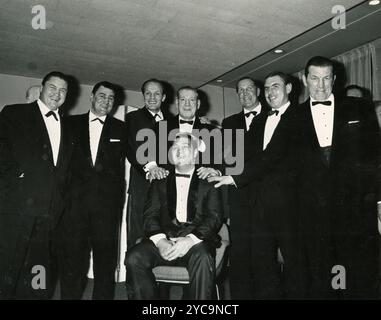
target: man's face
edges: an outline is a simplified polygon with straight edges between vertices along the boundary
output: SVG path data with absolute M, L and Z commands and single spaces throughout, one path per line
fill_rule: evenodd
M 310 97 L 316 100 L 327 100 L 332 92 L 335 77 L 331 66 L 315 66 L 311 65 L 308 70 L 308 74 L 307 77 L 303 76 L 303 80 L 304 84 L 309 90 Z
M 264 84 L 265 96 L 267 102 L 271 107 L 273 109 L 278 109 L 289 101 L 288 96 L 292 88 L 291 84 L 286 85 L 283 79 L 279 76 L 274 76 L 266 79 Z
M 144 91 L 144 102 L 146 106 L 149 110 L 153 112 L 157 112 L 160 111 L 161 106 L 162 102 L 164 102 L 166 96 L 163 93 L 161 86 L 157 83 L 153 82 L 150 82 L 146 84 Z
M 250 79 L 244 79 L 239 82 L 237 87 L 238 91 L 239 101 L 243 108 L 251 110 L 252 109 L 256 106 L 257 106 L 259 102 L 258 98 L 260 91 Z
M 197 155 L 197 151 L 193 148 L 189 138 L 185 137 L 178 137 L 180 138 L 176 139 L 170 151 L 171 153 L 171 157 L 174 165 L 177 166 L 183 166 L 193 164 L 195 163 L 195 159 Z
M 100 86 L 95 93 L 96 94 L 91 94 L 90 100 L 91 102 L 91 111 L 97 116 L 104 116 L 110 113 L 113 107 L 115 98 L 115 94 L 114 94 L 113 90 L 103 87 L 105 86 Z
M 51 110 L 57 110 L 65 101 L 67 93 L 67 82 L 64 80 L 54 76 L 49 78 L 41 88 L 40 98 L 43 103 Z
M 196 113 L 200 106 L 200 101 L 199 101 L 197 93 L 195 91 L 187 89 L 183 89 L 182 91 L 181 89 L 176 100 L 177 105 L 180 116 L 184 119 L 187 120 L 193 119 Z

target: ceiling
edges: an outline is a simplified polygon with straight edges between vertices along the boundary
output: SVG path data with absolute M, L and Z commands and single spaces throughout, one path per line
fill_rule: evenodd
M 354 47 L 353 43 L 366 42 L 369 35 L 374 38 L 380 37 L 381 29 L 379 25 L 370 32 L 363 29 L 354 36 L 348 32 L 337 32 L 344 40 L 344 45 L 332 40 L 326 52 L 318 45 L 316 51 L 312 51 L 314 40 L 332 32 L 332 28 L 323 24 L 333 16 L 331 10 L 334 5 L 344 5 L 347 10 L 364 1 L 351 0 L 207 0 L 11 0 L 1 0 L 0 5 L 0 73 L 40 78 L 51 70 L 58 70 L 74 76 L 83 84 L 93 84 L 104 79 L 118 84 L 126 89 L 138 90 L 144 80 L 153 77 L 167 81 L 176 87 L 183 85 L 200 86 L 207 83 L 230 86 L 239 77 L 274 63 L 277 68 L 281 65 L 290 67 L 290 61 L 295 61 L 293 68 L 297 71 L 302 62 L 302 52 L 332 56 L 338 50 Z M 33 30 L 31 22 L 37 13 L 31 13 L 33 5 L 44 5 L 47 21 L 45 30 Z M 286 43 L 286 56 L 295 58 L 284 62 L 269 50 Z M 381 21 L 379 13 L 357 22 L 360 28 L 367 28 L 366 20 Z M 363 14 L 376 9 L 364 4 L 347 13 L 364 6 Z M 214 83 L 216 78 L 223 78 L 222 84 Z M 360 18 L 355 15 L 350 19 Z

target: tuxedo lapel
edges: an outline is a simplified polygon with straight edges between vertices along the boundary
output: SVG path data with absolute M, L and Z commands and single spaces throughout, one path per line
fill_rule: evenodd
M 198 191 L 199 179 L 196 172 L 194 172 L 192 176 L 192 179 L 190 184 L 187 202 L 187 222 L 192 222 L 194 219 L 197 211 Z
M 61 129 L 61 136 L 59 149 L 57 161 L 57 167 L 59 167 L 63 161 L 63 160 L 66 155 L 67 150 L 68 152 L 68 146 L 70 142 L 69 139 L 69 133 L 67 129 L 67 125 L 66 120 L 65 122 L 61 116 L 60 115 Z
M 286 111 L 281 115 L 278 116 L 280 116 L 280 120 L 273 133 L 273 135 L 269 143 L 270 145 L 272 141 L 275 141 L 279 139 L 280 138 L 282 139 L 283 132 L 289 128 L 286 127 L 290 124 L 288 124 L 289 118 L 293 116 L 294 110 L 294 106 L 291 104 L 290 104 Z M 267 114 L 266 117 L 266 121 L 268 117 L 268 115 Z
M 142 112 L 145 117 L 151 122 L 151 127 L 154 128 L 156 123 L 154 116 L 152 116 L 152 115 L 145 106 L 142 108 Z
M 194 122 L 192 130 L 196 130 L 194 129 L 200 130 L 202 129 L 202 125 L 198 117 L 196 115 Z
M 88 113 L 82 116 L 76 124 L 78 133 L 77 137 L 78 139 L 81 152 L 83 152 L 87 160 L 91 166 L 93 166 L 90 147 L 89 120 L 89 111 Z
M 110 131 L 111 121 L 110 116 L 106 116 L 103 126 L 100 138 L 95 162 L 94 166 L 105 154 L 105 146 L 110 136 L 109 131 Z
M 310 139 L 309 143 L 311 144 L 311 148 L 318 158 L 320 158 L 321 163 L 326 167 L 328 166 L 328 163 L 321 150 L 318 137 L 314 123 L 312 115 L 310 100 L 309 98 L 305 103 L 306 121 L 307 124 L 309 124 L 307 128 Z M 335 114 L 334 118 L 335 120 L 336 116 Z
M 32 129 L 34 133 L 38 136 L 43 150 L 42 154 L 46 155 L 46 151 L 49 159 L 49 164 L 54 165 L 53 157 L 52 148 L 50 141 L 49 136 L 43 117 L 45 116 L 41 114 L 41 113 L 38 105 L 36 101 L 33 105 L 33 109 L 31 111 L 32 115 L 31 117 L 32 125 Z
M 333 161 L 335 157 L 335 148 L 337 145 L 339 135 L 340 137 L 339 133 L 344 123 L 343 118 L 341 114 L 340 102 L 335 98 L 334 99 L 334 119 L 333 128 L 331 150 L 331 163 L 335 162 Z
M 172 220 L 176 218 L 176 204 L 177 200 L 176 187 L 176 181 L 174 172 L 170 172 L 167 179 L 167 186 L 166 184 L 167 190 L 167 196 L 168 212 L 169 216 Z

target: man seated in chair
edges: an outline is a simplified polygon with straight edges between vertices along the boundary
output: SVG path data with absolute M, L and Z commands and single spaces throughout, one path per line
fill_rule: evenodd
M 222 224 L 221 220 L 222 204 L 220 191 L 204 180 L 199 179 L 195 171 L 199 143 L 198 139 L 189 133 L 178 133 L 170 152 L 170 158 L 176 167 L 164 180 L 154 180 L 150 188 L 144 211 L 144 226 L 145 238 L 127 252 L 126 260 L 127 276 L 127 290 L 130 299 L 158 299 L 158 289 L 152 269 L 158 265 L 179 266 L 185 266 L 188 270 L 190 281 L 188 289 L 189 298 L 198 300 L 211 299 L 215 281 L 215 252 L 220 243 L 218 232 Z

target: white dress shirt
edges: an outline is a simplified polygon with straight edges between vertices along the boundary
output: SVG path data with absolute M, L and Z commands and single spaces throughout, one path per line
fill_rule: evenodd
M 161 110 L 157 113 L 152 112 L 151 110 L 147 109 L 153 117 L 154 117 L 156 122 L 158 122 L 164 119 L 163 114 Z
M 46 126 L 49 138 L 52 151 L 54 166 L 56 166 L 58 157 L 61 137 L 61 122 L 60 117 L 58 113 L 58 109 L 54 111 L 50 110 L 40 99 L 37 100 L 38 105 Z M 46 114 L 51 111 L 54 112 L 58 120 L 53 116 L 46 116 Z
M 276 115 L 275 113 L 267 118 L 265 126 L 264 134 L 263 149 L 264 151 L 270 142 L 274 132 L 284 112 L 286 112 L 287 108 L 291 105 L 289 101 L 288 102 L 276 110 L 280 112 Z
M 143 168 L 144 172 L 146 172 L 146 180 L 148 177 L 149 170 L 153 168 L 153 167 L 157 167 L 157 165 L 156 161 L 149 161 Z M 164 119 L 163 114 L 161 110 L 157 113 L 155 113 L 147 109 L 154 118 L 156 122 L 162 121 Z
M 246 114 L 253 111 L 257 112 L 256 116 L 260 114 L 262 107 L 260 103 L 258 103 L 258 104 L 254 109 L 250 111 L 244 108 L 243 111 L 244 111 L 246 126 L 246 131 L 249 131 L 251 123 L 255 116 L 252 114 L 246 117 Z
M 329 106 L 318 104 L 312 106 L 312 102 L 317 100 L 310 98 L 310 106 L 314 125 L 315 129 L 318 139 L 320 147 L 327 147 L 332 145 L 332 141 L 334 118 L 334 97 L 332 93 L 328 98 L 327 101 L 331 101 L 333 103 Z
M 187 207 L 190 184 L 195 170 L 194 167 L 190 172 L 180 173 L 182 174 L 186 174 L 191 176 L 189 177 L 176 177 L 176 217 L 178 221 L 182 223 L 187 222 Z M 150 238 L 156 246 L 160 239 L 166 238 L 165 233 L 160 233 L 152 236 Z M 197 237 L 193 234 L 186 235 L 191 237 L 195 244 L 203 241 Z M 176 173 L 179 173 L 177 170 L 176 169 Z
M 90 109 L 89 116 L 89 130 L 90 148 L 93 165 L 95 165 L 99 144 L 100 139 L 102 131 L 104 124 L 103 124 L 98 120 L 94 120 L 98 118 L 104 122 L 106 118 L 106 114 L 105 116 L 95 116 Z
M 179 132 L 183 132 L 192 133 L 193 128 L 195 120 L 195 117 L 192 118 L 194 119 L 183 119 L 180 115 L 179 118 Z M 187 121 L 193 121 L 193 124 L 190 124 L 186 123 L 180 124 L 180 120 Z

